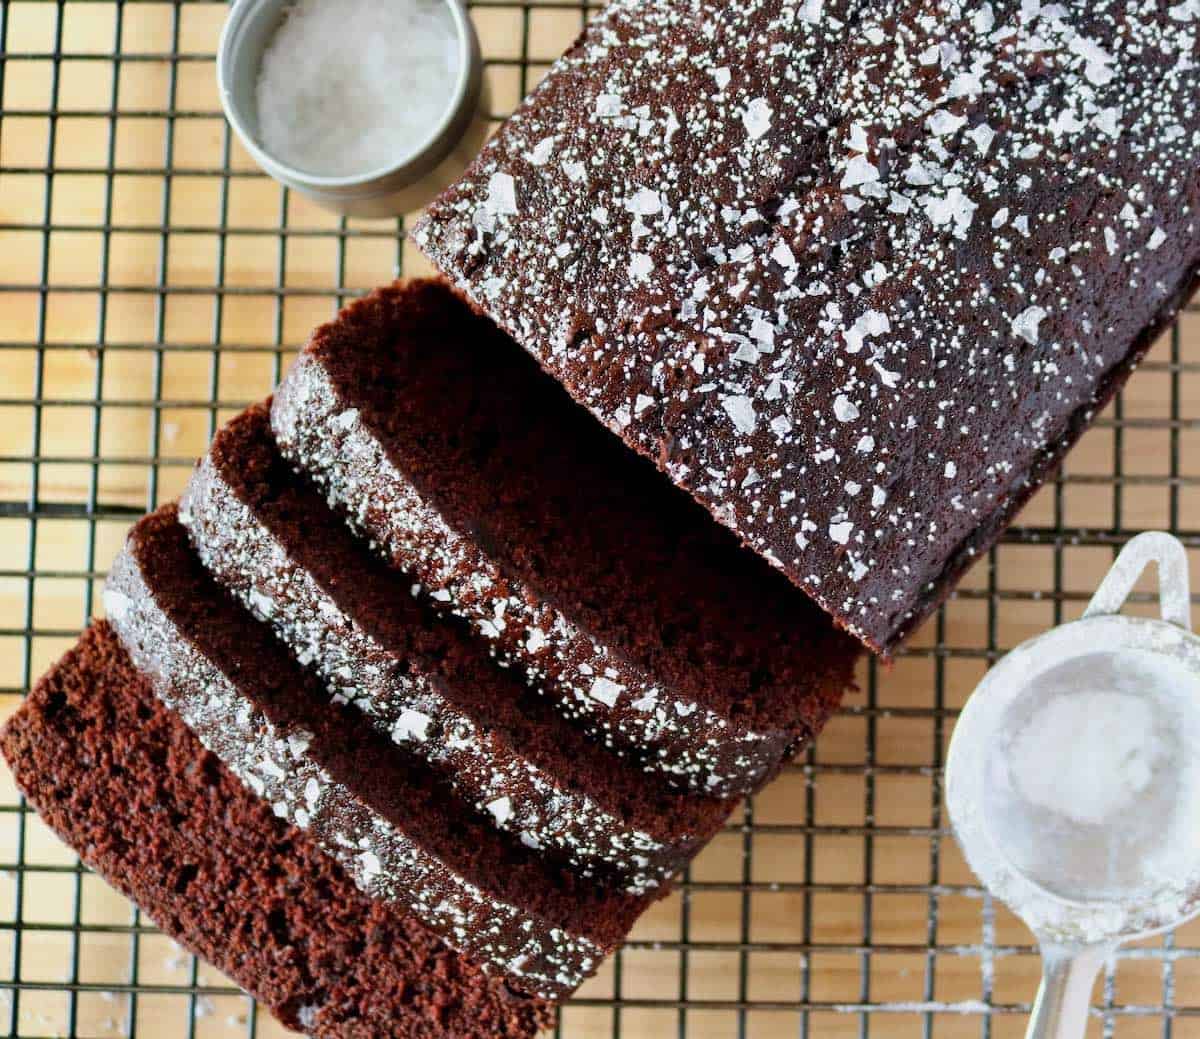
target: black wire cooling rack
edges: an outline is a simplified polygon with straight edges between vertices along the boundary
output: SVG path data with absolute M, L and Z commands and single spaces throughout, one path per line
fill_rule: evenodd
M 0 690 L 7 713 L 98 607 L 97 585 L 132 519 L 176 494 L 219 421 L 268 392 L 306 332 L 351 296 L 399 274 L 426 270 L 403 238 L 404 223 L 336 220 L 266 179 L 240 150 L 219 113 L 212 58 L 225 4 L 203 2 L 16 0 L 0 4 Z M 1067 472 L 1046 489 L 891 670 L 864 668 L 860 689 L 806 757 L 754 800 L 693 866 L 679 893 L 652 911 L 627 946 L 564 1012 L 558 1033 L 573 1039 L 596 1037 L 1020 1036 L 1038 972 L 1027 932 L 976 887 L 947 832 L 938 783 L 945 744 L 958 709 L 991 660 L 1032 633 L 1077 615 L 1118 547 L 1140 529 L 1169 528 L 1200 549 L 1200 455 L 1190 450 L 1200 428 L 1200 318 L 1187 313 L 1072 455 Z M 27 809 L 5 774 L 0 780 L 0 1035 L 28 1036 L 256 1037 L 285 1034 L 227 981 L 171 944 L 60 845 Z M 1200 928 L 1192 926 L 1125 952 L 1107 968 L 1093 1022 L 1096 1035 L 1200 1037 Z M 472 8 L 483 41 L 493 118 L 501 120 L 577 33 L 589 11 L 578 3 L 481 1 Z

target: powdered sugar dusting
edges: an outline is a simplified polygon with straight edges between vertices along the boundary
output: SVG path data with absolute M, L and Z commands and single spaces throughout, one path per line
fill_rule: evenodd
M 290 555 L 286 545 L 237 493 L 210 452 L 196 471 L 186 493 L 189 534 L 200 558 L 224 586 L 247 603 L 256 595 L 271 602 L 266 615 L 282 641 L 321 675 L 333 698 L 356 705 L 376 728 L 444 772 L 459 791 L 482 811 L 502 799 L 508 809 L 501 815 L 492 814 L 498 826 L 516 833 L 528 833 L 540 846 L 561 850 L 583 875 L 591 876 L 599 863 L 623 877 L 627 889 L 640 893 L 660 884 L 683 863 L 700 836 L 684 829 L 653 836 L 619 815 L 619 806 L 598 801 L 594 792 L 565 785 L 522 751 L 495 716 L 477 714 L 449 694 L 444 678 L 426 673 L 422 661 L 380 641 L 364 620 L 347 615 L 328 589 Z M 342 422 L 343 433 L 355 427 Z
M 328 773 L 309 750 L 310 733 L 279 729 L 224 670 L 198 648 L 160 605 L 145 580 L 131 545 L 116 560 L 109 578 L 110 586 L 128 599 L 131 607 L 113 624 L 136 666 L 151 678 L 156 693 L 245 785 L 273 806 L 276 815 L 307 830 L 319 847 L 343 864 L 359 887 L 373 897 L 399 902 L 461 949 L 503 968 L 519 956 L 524 966 L 520 973 L 532 988 L 553 999 L 576 987 L 598 964 L 604 951 L 585 937 L 569 933 L 521 907 L 507 903 L 460 874 L 398 826 L 378 814 L 351 789 Z
M 796 0 L 614 0 L 485 151 L 463 182 L 434 207 L 415 233 L 419 245 L 608 427 L 650 458 L 858 635 L 879 647 L 891 644 L 937 602 L 947 580 L 991 538 L 1139 357 L 1147 331 L 1178 308 L 1200 254 L 1198 21 L 1187 3 L 1165 8 L 1148 0 L 913 4 Z M 472 215 L 491 174 L 509 172 L 538 201 L 514 227 L 476 234 Z M 531 169 L 519 155 L 554 133 L 560 157 L 602 173 L 577 186 L 553 164 Z M 670 218 L 643 219 L 623 206 L 630 184 L 671 200 Z M 843 494 L 846 482 L 883 487 L 886 506 Z M 504 282 L 505 293 L 484 299 L 478 288 L 488 278 Z M 609 215 L 605 227 L 574 217 L 598 207 Z M 769 350 L 752 332 L 772 329 Z M 666 405 L 638 411 L 643 396 Z
M 731 728 L 729 720 L 692 702 L 677 712 L 656 678 L 579 627 L 553 605 L 528 590 L 475 543 L 454 530 L 389 457 L 376 434 L 361 420 L 343 428 L 333 418 L 346 410 L 320 360 L 307 352 L 292 366 L 276 394 L 270 420 L 280 451 L 314 480 L 352 518 L 355 529 L 429 589 L 436 604 L 471 622 L 505 660 L 516 662 L 564 715 L 578 719 L 615 751 L 633 747 L 646 769 L 666 774 L 714 797 L 748 791 L 776 764 L 782 749 L 775 735 Z M 752 421 L 752 406 L 749 416 L 731 404 L 738 421 Z

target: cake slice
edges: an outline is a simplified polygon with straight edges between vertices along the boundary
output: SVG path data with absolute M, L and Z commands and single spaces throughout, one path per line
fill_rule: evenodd
M 945 4 L 852 0 L 613 0 L 413 232 L 415 241 L 469 298 L 538 359 L 597 418 L 660 468 L 869 646 L 887 654 L 936 607 L 1045 479 L 1196 288 L 1200 256 L 1200 11 L 1194 3 L 992 0 Z
M 529 845 L 558 851 L 585 876 L 598 870 L 619 875 L 626 888 L 640 893 L 665 881 L 721 826 L 733 807 L 728 801 L 677 792 L 586 738 L 513 673 L 496 667 L 483 644 L 462 625 L 412 598 L 412 580 L 379 560 L 306 480 L 296 476 L 277 451 L 270 431 L 268 404 L 254 406 L 227 424 L 217 435 L 181 500 L 180 515 L 200 559 L 219 582 L 273 629 L 297 658 L 317 672 L 330 692 L 360 709 L 372 725 L 446 775 L 461 795 Z
M 466 619 L 563 711 L 624 753 L 683 785 L 722 797 L 752 790 L 822 727 L 849 680 L 857 648 L 812 603 L 597 425 L 487 320 L 476 316 L 440 282 L 416 281 L 375 291 L 316 332 L 273 399 L 272 424 L 282 454 L 309 476 L 397 569 L 416 578 L 433 604 Z
M 530 1039 L 551 1022 L 553 1010 L 543 1001 L 525 996 L 451 948 L 412 915 L 362 893 L 339 864 L 317 848 L 310 835 L 283 820 L 247 788 L 157 699 L 107 623 L 99 622 L 40 681 L 0 735 L 0 747 L 23 792 L 45 821 L 112 885 L 136 902 L 169 936 L 215 965 L 289 1026 L 320 1039 Z
M 140 521 L 110 573 L 104 596 L 106 612 L 136 666 L 149 675 L 156 694 L 190 726 L 202 743 L 281 817 L 303 828 L 322 851 L 336 859 L 364 892 L 412 912 L 453 947 L 506 974 L 520 989 L 549 998 L 562 998 L 578 986 L 623 938 L 647 901 L 575 876 L 494 829 L 353 709 L 334 705 L 318 681 L 298 666 L 271 633 L 213 582 L 191 549 L 171 505 Z

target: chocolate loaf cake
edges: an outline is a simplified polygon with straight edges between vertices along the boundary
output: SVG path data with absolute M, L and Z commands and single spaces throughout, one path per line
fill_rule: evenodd
M 457 791 L 530 846 L 559 851 L 585 876 L 601 864 L 620 876 L 627 889 L 639 892 L 664 882 L 723 824 L 734 804 L 703 796 L 685 796 L 624 763 L 571 726 L 514 673 L 497 668 L 481 642 L 455 620 L 442 617 L 411 597 L 412 580 L 380 561 L 308 483 L 293 473 L 274 447 L 266 404 L 251 408 L 219 431 L 181 501 L 180 517 L 202 562 L 222 585 L 271 626 L 296 657 L 314 669 L 333 693 L 361 709 L 371 724 L 445 774 Z
M 398 569 L 415 577 L 434 604 L 471 622 L 503 660 L 516 663 L 553 703 L 618 750 L 682 784 L 723 797 L 752 790 L 822 726 L 848 683 L 857 648 L 815 607 L 675 489 L 601 429 L 489 321 L 476 316 L 440 282 L 414 282 L 378 291 L 346 308 L 334 323 L 319 328 L 277 392 L 272 409 L 272 426 L 283 455 L 310 476 Z
M 361 892 L 340 865 L 317 849 L 309 834 L 283 820 L 233 776 L 156 697 L 107 624 L 100 621 L 39 683 L 0 734 L 0 747 L 20 787 L 44 820 L 112 885 L 137 902 L 167 934 L 229 975 L 288 1026 L 320 1039 L 531 1039 L 552 1020 L 552 1009 L 541 1000 L 526 997 L 450 948 L 415 918 Z
M 935 607 L 1044 479 L 1194 289 L 1200 256 L 1200 11 L 1195 4 L 1011 0 L 942 4 L 850 0 L 613 0 L 418 227 L 414 239 L 474 302 L 528 349 L 577 399 L 875 650 L 887 652 Z
M 322 851 L 337 860 L 362 890 L 412 913 L 457 949 L 506 974 L 521 990 L 549 998 L 563 998 L 582 982 L 625 935 L 647 902 L 580 878 L 535 854 L 476 816 L 439 781 L 369 724 L 359 710 L 332 704 L 320 683 L 298 666 L 268 631 L 214 583 L 192 551 L 173 507 L 165 507 L 138 523 L 113 567 L 105 591 L 106 612 L 136 666 L 149 676 L 156 694 L 191 728 L 200 741 L 283 819 L 303 828 Z

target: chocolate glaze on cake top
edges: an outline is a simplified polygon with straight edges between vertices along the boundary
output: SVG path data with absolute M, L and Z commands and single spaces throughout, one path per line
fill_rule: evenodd
M 486 148 L 463 180 L 441 197 L 414 235 L 433 260 L 608 426 L 658 465 L 870 646 L 887 651 L 942 598 L 963 568 L 989 545 L 1190 292 L 1200 253 L 1200 10 L 1195 3 L 1139 0 L 876 2 L 842 0 L 614 0 Z
M 504 660 L 518 665 L 550 702 L 627 756 L 690 787 L 722 797 L 755 788 L 822 726 L 848 683 L 858 644 L 835 629 L 828 617 L 654 470 L 603 430 L 489 320 L 478 316 L 441 282 L 417 281 L 381 289 L 343 309 L 337 320 L 317 330 L 275 394 L 271 423 L 281 452 L 313 481 L 397 569 L 416 578 L 432 605 L 468 620 Z
M 112 885 L 131 898 L 171 937 L 224 971 L 290 1028 L 323 1039 L 531 1039 L 552 1022 L 554 1012 L 544 1001 L 524 996 L 448 946 L 414 917 L 360 891 L 344 870 L 302 830 L 286 822 L 230 772 L 156 696 L 107 623 L 99 622 L 44 676 L 0 734 L 0 747 L 22 790 L 46 822 Z
M 217 435 L 186 490 L 178 512 L 197 553 L 216 580 L 273 629 L 297 659 L 320 675 L 335 702 L 351 702 L 376 728 L 437 769 L 480 813 L 530 846 L 559 852 L 584 875 L 598 874 L 635 892 L 655 887 L 677 871 L 724 822 L 734 802 L 680 793 L 585 737 L 510 669 L 500 669 L 465 625 L 414 599 L 411 579 L 376 557 L 307 481 L 294 473 L 278 452 L 270 433 L 267 404 L 260 404 L 232 420 Z
M 582 878 L 502 835 L 451 794 L 443 782 L 371 728 L 357 710 L 333 705 L 319 683 L 296 665 L 268 630 L 216 585 L 191 551 L 173 507 L 166 507 L 137 523 L 104 588 L 106 612 L 135 664 L 149 676 L 156 693 L 246 785 L 272 805 L 276 814 L 307 831 L 323 852 L 337 859 L 363 891 L 410 911 L 456 948 L 507 975 L 521 989 L 546 998 L 562 998 L 576 988 L 623 938 L 647 902 Z

